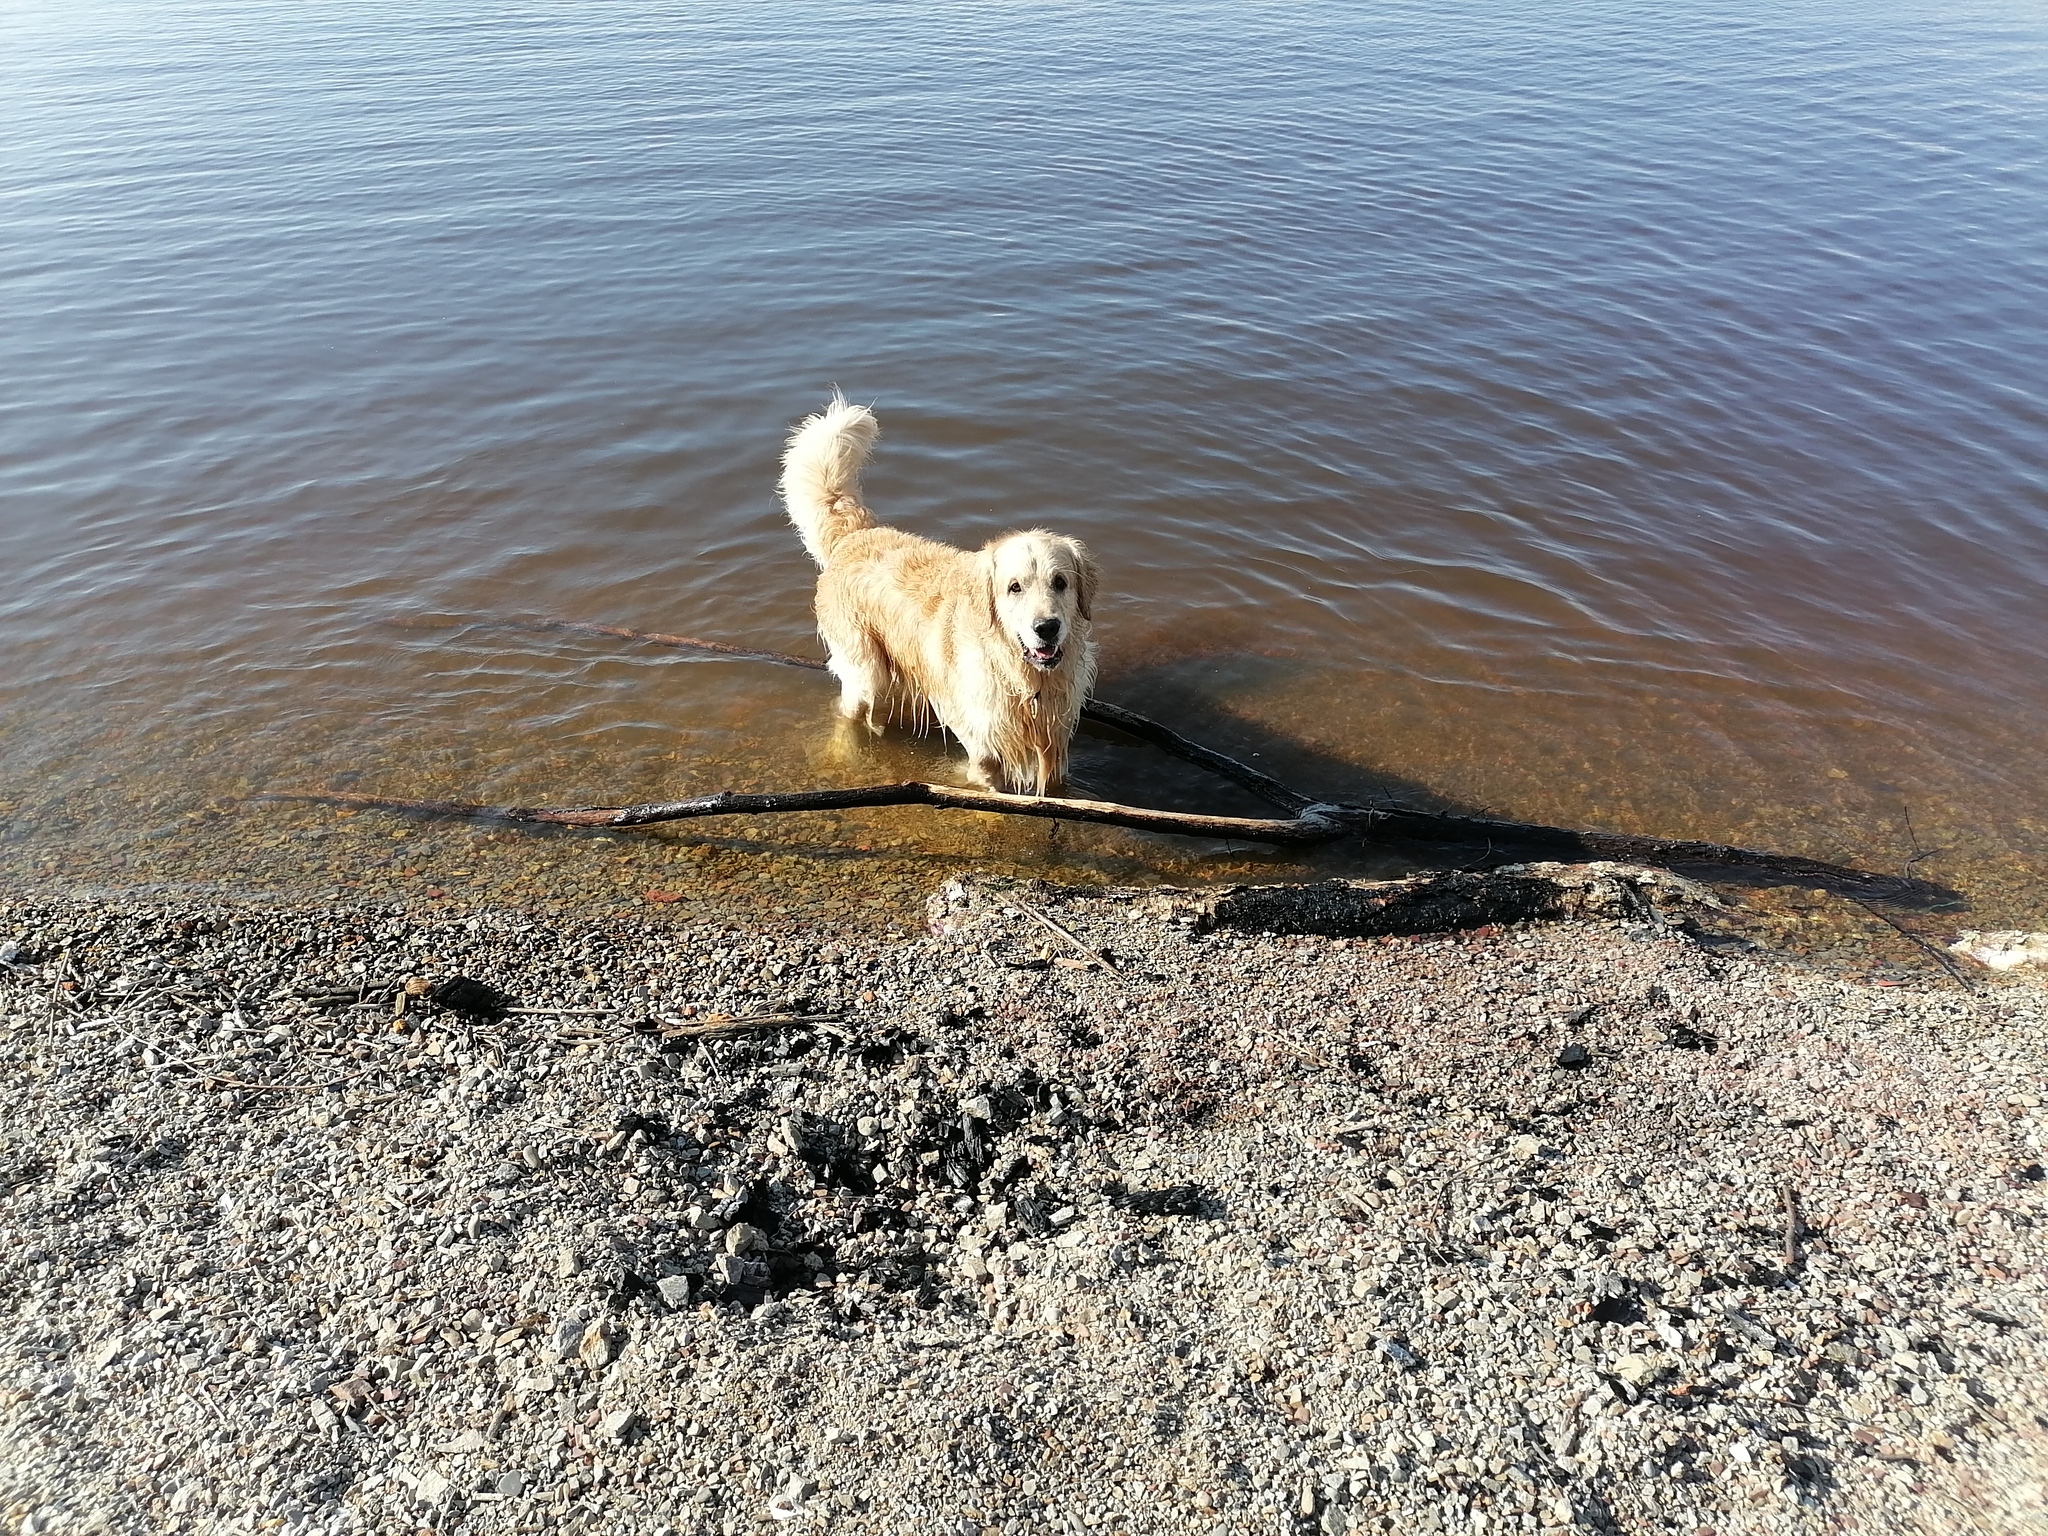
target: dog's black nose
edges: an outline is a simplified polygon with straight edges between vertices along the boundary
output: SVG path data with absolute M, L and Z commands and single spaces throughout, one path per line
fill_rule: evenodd
M 1047 618 L 1034 621 L 1033 626 L 1034 633 L 1040 641 L 1048 645 L 1057 640 L 1062 622 L 1057 618 Z

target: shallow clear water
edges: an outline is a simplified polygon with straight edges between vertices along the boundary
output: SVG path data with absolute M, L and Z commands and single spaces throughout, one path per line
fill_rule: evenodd
M 1200 878 L 1399 867 L 1355 852 L 1296 859 L 1212 844 L 916 811 L 715 823 L 602 839 L 420 824 L 242 798 L 302 786 L 525 803 L 618 803 L 710 789 L 869 782 L 953 773 L 939 741 L 844 742 L 815 676 L 556 635 L 392 627 L 403 616 L 538 613 L 812 650 L 809 567 L 772 497 L 781 434 L 837 384 L 879 406 L 885 434 L 869 497 L 890 520 L 962 543 L 1035 522 L 1087 538 L 1107 568 L 1102 692 L 1333 797 L 1391 794 L 1527 819 L 1727 840 L 1892 869 L 1918 849 L 1991 927 L 2048 913 L 2048 604 L 2048 15 L 2033 4 L 1732 6 L 1705 15 L 1631 3 L 918 7 L 350 6 L 18 7 L 0 16 L 0 859 L 9 884 L 477 899 L 709 913 L 785 908 L 903 917 L 935 876 L 968 860 L 1070 879 Z M 1077 768 L 1088 793 L 1222 810 L 1258 808 L 1128 744 L 1089 739 Z

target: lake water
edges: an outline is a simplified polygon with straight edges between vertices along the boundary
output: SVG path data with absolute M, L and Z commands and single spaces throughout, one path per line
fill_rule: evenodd
M 885 433 L 868 492 L 888 520 L 961 543 L 1040 522 L 1087 539 L 1104 563 L 1102 693 L 1337 799 L 1384 795 L 1526 819 L 1737 842 L 1893 870 L 1919 851 L 1987 927 L 2048 918 L 2048 10 L 2026 3 L 1725 5 L 1424 0 L 1365 5 L 450 5 L 104 4 L 0 12 L 0 880 L 13 890 L 161 890 L 740 915 L 779 910 L 904 922 L 937 877 L 968 862 L 1074 880 L 1224 879 L 1407 868 L 1394 854 L 1278 855 L 1238 846 L 920 811 L 711 822 L 618 837 L 430 824 L 245 798 L 299 786 L 516 803 L 599 803 L 958 774 L 937 740 L 847 746 L 817 676 L 590 639 L 392 619 L 543 613 L 813 652 L 809 566 L 772 495 L 782 434 L 836 385 L 877 405 Z M 1140 748 L 1089 737 L 1076 772 L 1093 795 L 1255 814 L 1260 808 Z

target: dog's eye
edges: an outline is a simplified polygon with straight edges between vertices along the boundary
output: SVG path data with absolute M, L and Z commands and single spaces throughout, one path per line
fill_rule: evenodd
M 1056 575 L 1051 582 L 1052 590 L 1057 593 L 1064 592 L 1067 587 L 1066 578 L 1062 575 Z
M 1020 594 L 1022 590 L 1021 582 L 1013 580 L 1008 585 L 1007 592 L 1012 595 Z

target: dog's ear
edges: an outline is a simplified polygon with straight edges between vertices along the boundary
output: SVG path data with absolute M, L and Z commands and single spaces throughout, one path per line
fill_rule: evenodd
M 1092 621 L 1092 612 L 1099 583 L 1099 568 L 1090 551 L 1078 540 L 1067 538 L 1066 542 L 1075 562 L 1077 582 L 1077 606 L 1080 617 Z
M 996 558 L 997 542 L 991 542 L 979 550 L 977 558 L 977 571 L 982 584 L 988 624 L 992 633 L 1001 628 L 1001 621 L 996 602 L 997 563 Z

